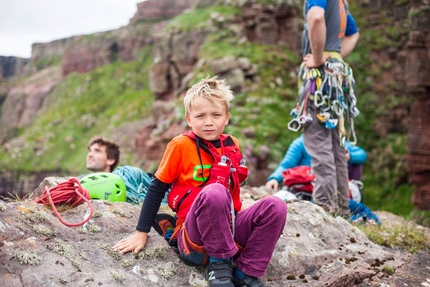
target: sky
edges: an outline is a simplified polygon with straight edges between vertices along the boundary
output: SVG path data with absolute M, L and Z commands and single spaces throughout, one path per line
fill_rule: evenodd
M 31 58 L 31 45 L 34 43 L 44 43 L 72 36 L 112 30 L 127 25 L 137 10 L 136 4 L 145 0 L 0 0 L 0 56 L 11 56 Z

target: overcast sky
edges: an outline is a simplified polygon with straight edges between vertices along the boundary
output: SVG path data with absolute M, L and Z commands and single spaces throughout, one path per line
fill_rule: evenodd
M 0 0 L 0 56 L 15 56 L 29 58 L 31 55 L 31 47 L 32 43 L 43 43 L 80 34 L 88 34 L 115 29 L 128 24 L 129 21 L 133 16 L 137 10 L 136 4 L 145 0 Z

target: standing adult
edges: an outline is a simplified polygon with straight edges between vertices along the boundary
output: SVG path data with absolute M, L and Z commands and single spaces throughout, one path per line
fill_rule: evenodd
M 353 92 L 353 80 L 348 66 L 342 59 L 352 51 L 359 37 L 358 30 L 354 20 L 348 10 L 347 0 L 304 0 L 304 12 L 305 26 L 303 34 L 303 61 L 300 74 L 303 85 L 300 91 L 306 104 L 302 116 L 307 116 L 304 132 L 304 138 L 305 148 L 312 158 L 311 164 L 316 177 L 313 195 L 313 201 L 330 213 L 345 216 L 349 216 L 348 170 L 344 144 L 346 136 L 352 134 L 353 130 L 346 131 L 345 126 L 346 122 L 353 129 L 351 118 L 358 115 L 358 111 L 355 106 L 356 101 Z

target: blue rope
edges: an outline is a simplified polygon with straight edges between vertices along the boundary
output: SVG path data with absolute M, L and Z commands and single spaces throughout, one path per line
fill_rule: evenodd
M 148 190 L 149 185 L 151 181 L 151 177 L 145 172 L 139 168 L 135 167 L 127 166 L 120 166 L 115 169 L 112 173 L 120 176 L 124 180 L 126 187 L 127 192 L 127 196 L 126 201 L 133 204 L 137 205 L 144 201 Z M 167 194 L 161 203 L 163 204 L 167 204 Z

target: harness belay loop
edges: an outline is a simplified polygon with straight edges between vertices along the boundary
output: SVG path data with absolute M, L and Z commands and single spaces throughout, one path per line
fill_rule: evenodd
M 359 111 L 356 105 L 357 101 L 354 91 L 355 82 L 352 69 L 347 63 L 335 58 L 329 58 L 322 67 L 314 68 L 307 68 L 302 66 L 299 73 L 299 76 L 303 83 L 299 91 L 294 107 L 289 114 L 293 116 L 287 127 L 291 130 L 297 132 L 306 126 L 313 119 L 310 115 L 310 109 L 316 110 L 316 117 L 320 124 L 328 129 L 338 128 L 340 135 L 342 144 L 347 137 L 349 142 L 354 145 L 356 141 L 353 119 L 359 115 Z

